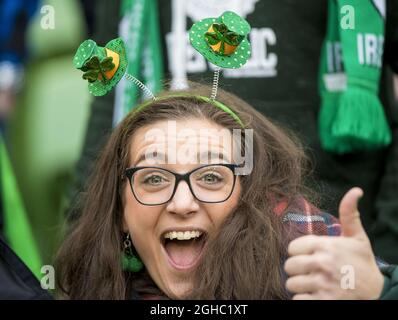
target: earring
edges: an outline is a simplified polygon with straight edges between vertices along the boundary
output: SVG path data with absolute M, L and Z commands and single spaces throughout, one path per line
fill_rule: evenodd
M 124 247 L 124 250 L 122 254 L 122 266 L 123 270 L 133 272 L 137 272 L 141 271 L 144 265 L 143 264 L 141 260 L 133 254 L 132 244 L 129 233 L 127 233 L 127 235 L 123 243 Z

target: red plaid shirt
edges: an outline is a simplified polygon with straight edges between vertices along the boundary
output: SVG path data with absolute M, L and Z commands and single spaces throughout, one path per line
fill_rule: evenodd
M 285 202 L 281 202 L 275 209 L 276 214 L 280 215 L 284 224 L 289 225 L 301 234 L 306 235 L 310 234 L 319 235 L 337 236 L 340 235 L 341 231 L 339 220 L 335 217 L 315 207 L 303 198 L 299 198 L 290 205 L 288 207 Z

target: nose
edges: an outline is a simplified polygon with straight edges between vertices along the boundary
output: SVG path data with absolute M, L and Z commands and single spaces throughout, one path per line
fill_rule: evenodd
M 187 182 L 183 181 L 179 181 L 181 182 L 177 186 L 176 191 L 173 197 L 167 206 L 167 211 L 174 214 L 177 214 L 184 217 L 189 216 L 194 213 L 198 211 L 199 207 L 198 203 L 192 194 Z

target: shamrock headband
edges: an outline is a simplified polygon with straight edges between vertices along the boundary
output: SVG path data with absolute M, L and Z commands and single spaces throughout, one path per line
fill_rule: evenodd
M 227 113 L 243 128 L 243 123 L 236 114 L 228 107 L 220 102 L 215 100 L 217 93 L 220 69 L 223 68 L 238 68 L 243 66 L 250 57 L 251 47 L 247 39 L 247 35 L 250 31 L 250 26 L 248 22 L 235 13 L 227 11 L 217 18 L 209 18 L 201 20 L 193 25 L 189 32 L 189 39 L 194 48 L 202 54 L 205 58 L 216 66 L 214 73 L 211 97 L 207 98 L 202 96 L 190 96 L 211 104 Z M 93 40 L 86 40 L 79 47 L 74 57 L 73 62 L 75 67 L 83 72 L 83 78 L 89 82 L 88 86 L 89 92 L 96 96 L 102 96 L 114 88 L 123 76 L 135 84 L 154 100 L 157 99 L 145 84 L 132 75 L 126 72 L 128 63 L 126 53 L 125 46 L 122 39 L 118 38 L 109 42 L 103 47 L 98 46 Z M 143 103 L 139 109 L 148 104 Z

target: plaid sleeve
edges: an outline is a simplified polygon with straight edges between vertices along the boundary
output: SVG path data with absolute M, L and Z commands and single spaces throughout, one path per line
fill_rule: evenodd
M 312 234 L 317 235 L 339 236 L 341 232 L 340 224 L 337 218 L 325 212 L 323 212 L 311 204 L 303 198 L 295 201 L 294 205 L 288 207 L 284 214 L 282 216 L 283 223 L 292 227 L 301 234 L 306 235 Z
M 338 219 L 330 214 L 323 212 L 311 204 L 303 198 L 295 201 L 293 205 L 287 207 L 282 214 L 281 212 L 277 213 L 282 217 L 282 223 L 290 228 L 288 229 L 294 229 L 297 233 L 294 238 L 299 236 L 312 234 L 316 235 L 339 236 L 341 233 L 341 226 Z M 376 256 L 376 263 L 382 272 L 392 266 Z

